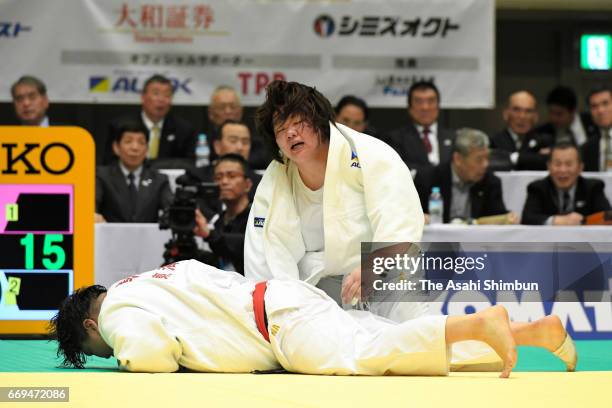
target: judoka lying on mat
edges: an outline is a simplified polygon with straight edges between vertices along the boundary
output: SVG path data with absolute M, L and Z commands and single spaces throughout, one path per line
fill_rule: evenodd
M 517 360 L 516 345 L 540 346 L 552 351 L 566 363 L 568 370 L 575 369 L 576 357 L 574 345 L 556 316 L 548 316 L 532 323 L 510 323 L 505 308 L 497 306 L 466 316 L 426 316 L 398 324 L 364 311 L 345 312 L 321 290 L 298 280 L 273 280 L 257 284 L 236 273 L 223 271 L 190 259 L 118 281 L 108 289 L 96 285 L 80 289 L 66 299 L 51 322 L 52 333 L 58 341 L 58 355 L 64 358 L 64 364 L 83 368 L 87 355 L 117 358 L 121 369 L 134 372 L 173 372 L 182 368 L 205 372 L 245 372 L 282 368 L 295 373 L 335 375 L 444 375 L 448 373 L 451 344 L 467 340 L 479 340 L 491 346 L 504 362 L 501 377 L 508 377 Z

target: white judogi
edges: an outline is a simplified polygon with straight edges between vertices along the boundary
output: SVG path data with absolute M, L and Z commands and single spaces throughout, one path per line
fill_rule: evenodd
M 373 375 L 393 374 L 444 375 L 448 372 L 449 355 L 445 341 L 446 316 L 431 316 L 413 320 L 399 325 L 366 312 L 345 312 L 321 290 L 298 280 L 269 280 L 265 299 L 271 343 L 267 343 L 256 327 L 252 304 L 253 283 L 238 274 L 219 270 L 191 259 L 128 278 L 113 285 L 103 301 L 98 319 L 101 336 L 112 347 L 121 367 L 129 371 L 158 372 L 173 372 L 181 366 L 192 370 L 210 372 L 245 372 L 277 368 L 280 364 L 289 371 L 312 374 L 350 374 Z
M 315 285 L 323 278 L 336 276 L 343 277 L 361 264 L 361 242 L 420 242 L 423 233 L 424 218 L 419 198 L 408 168 L 394 150 L 384 142 L 341 125 L 330 124 L 330 138 L 323 197 L 324 252 L 307 252 L 302 233 L 301 219 L 296 208 L 293 181 L 298 170 L 292 162 L 285 164 L 274 162 L 270 164 L 260 183 L 250 212 L 245 241 L 245 276 L 259 281 L 278 277 L 299 279 Z M 392 302 L 379 305 L 387 310 L 380 314 L 398 322 L 424 314 L 424 308 L 416 303 L 405 303 L 401 311 L 391 307 Z M 335 286 L 332 282 L 324 287 L 331 298 L 340 299 L 339 283 Z
M 274 161 L 269 165 L 258 187 L 248 220 L 245 241 L 245 277 L 257 280 L 277 278 L 290 278 L 302 280 L 318 286 L 339 304 L 342 278 L 361 263 L 361 242 L 420 242 L 423 233 L 424 219 L 419 197 L 408 168 L 395 151 L 382 141 L 339 124 L 330 124 L 330 138 L 323 197 L 324 252 L 310 252 L 306 250 L 300 218 L 294 195 L 294 181 L 298 171 L 294 163 L 282 164 Z M 482 342 L 463 342 L 452 347 L 457 367 L 499 370 L 502 362 L 495 352 Z M 397 322 L 403 322 L 428 314 L 428 304 L 401 300 L 369 304 L 371 312 Z

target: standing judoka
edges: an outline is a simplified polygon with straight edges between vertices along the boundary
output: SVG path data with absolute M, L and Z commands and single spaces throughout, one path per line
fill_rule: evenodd
M 503 378 L 509 375 L 516 361 L 515 345 L 522 344 L 545 347 L 560 356 L 572 370 L 575 366 L 576 357 L 572 342 L 556 317 L 550 316 L 533 323 L 510 323 L 505 308 L 497 306 L 466 316 L 429 316 L 398 324 L 365 312 L 345 312 L 321 290 L 298 280 L 273 280 L 256 284 L 236 273 L 223 271 L 192 260 L 167 265 L 157 270 L 129 277 L 114 284 L 108 291 L 100 286 L 91 286 L 77 291 L 65 300 L 51 323 L 59 345 L 58 355 L 63 355 L 66 364 L 82 367 L 88 355 L 108 357 L 114 354 L 123 370 L 138 372 L 173 372 L 181 368 L 206 372 L 247 372 L 283 367 L 289 371 L 308 374 L 365 375 L 445 375 L 448 371 L 451 343 L 467 340 L 480 340 L 491 346 L 504 361 Z

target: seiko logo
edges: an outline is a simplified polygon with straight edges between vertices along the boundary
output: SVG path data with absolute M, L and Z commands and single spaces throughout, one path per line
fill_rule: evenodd
M 2 143 L 0 146 L 0 166 L 2 174 L 18 174 L 20 170 L 25 169 L 24 174 L 41 174 L 41 169 L 48 173 L 55 175 L 60 175 L 69 171 L 72 167 L 74 163 L 74 154 L 71 148 L 65 144 L 57 142 L 42 146 L 38 143 Z M 47 158 L 48 154 L 52 151 L 55 155 L 56 150 L 62 150 L 67 157 L 67 161 L 59 164 L 54 162 L 50 163 Z M 41 168 L 37 168 L 32 162 L 38 155 L 38 162 Z

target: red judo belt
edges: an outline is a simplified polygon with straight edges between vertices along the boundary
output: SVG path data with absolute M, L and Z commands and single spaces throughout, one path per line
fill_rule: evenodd
M 267 326 L 267 319 L 265 309 L 265 304 L 264 297 L 267 287 L 267 282 L 263 281 L 256 284 L 255 289 L 253 293 L 253 307 L 255 318 L 256 324 L 259 331 L 265 339 L 266 341 L 270 342 Z

